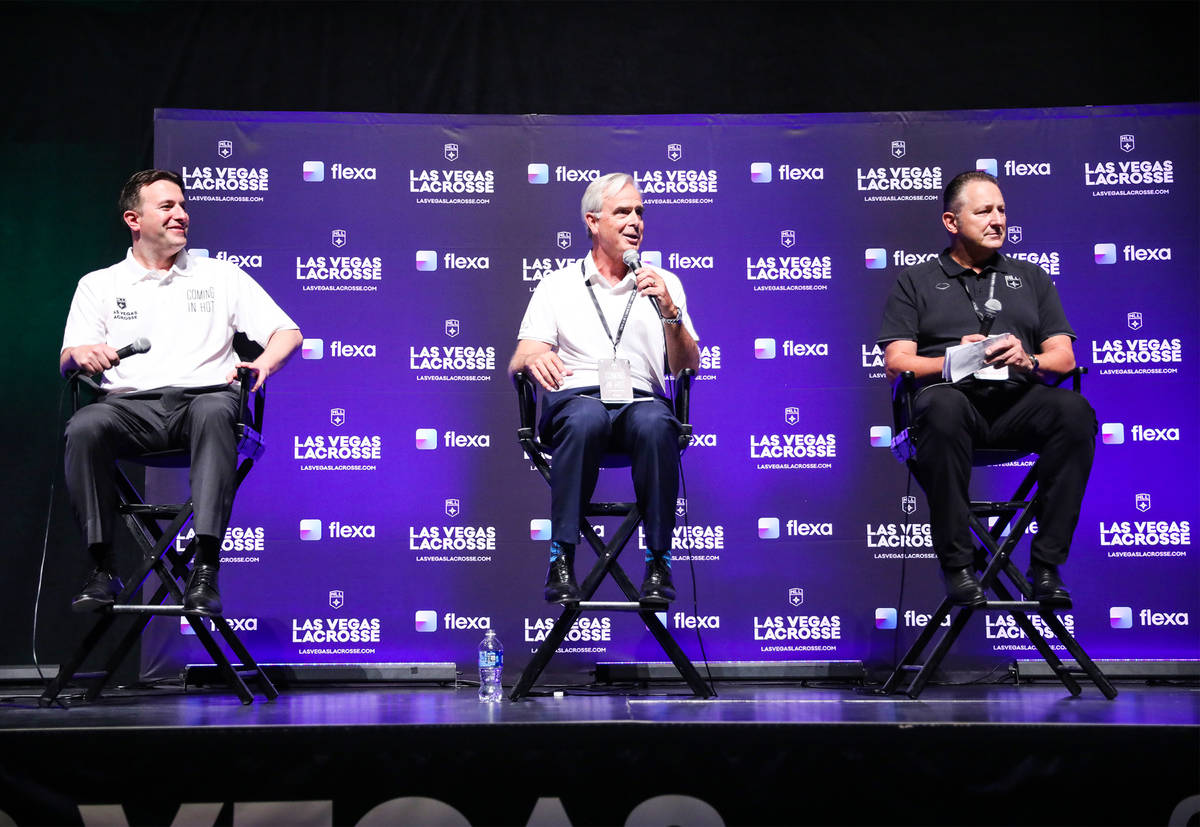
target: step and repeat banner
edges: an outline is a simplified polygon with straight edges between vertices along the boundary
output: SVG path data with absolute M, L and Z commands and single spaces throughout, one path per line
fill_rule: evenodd
M 697 441 L 686 453 L 674 567 L 681 597 L 663 617 L 690 656 L 722 661 L 855 660 L 885 666 L 915 635 L 942 595 L 923 493 L 890 454 L 889 392 L 875 338 L 885 295 L 900 270 L 943 250 L 941 190 L 957 172 L 979 168 L 998 176 L 1008 205 L 1007 254 L 1037 263 L 1054 278 L 1077 334 L 1076 356 L 1090 370 L 1084 388 L 1101 421 L 1095 469 L 1065 576 L 1077 599 L 1065 620 L 1095 658 L 1200 658 L 1200 555 L 1190 530 L 1198 518 L 1198 157 L 1198 106 L 1187 104 L 1074 109 L 738 116 L 462 116 L 161 110 L 156 113 L 155 164 L 182 172 L 192 221 L 191 252 L 234 261 L 263 285 L 303 328 L 304 348 L 269 386 L 265 455 L 240 492 L 224 547 L 223 592 L 230 619 L 260 661 L 293 663 L 454 661 L 470 675 L 484 629 L 495 628 L 506 647 L 510 679 L 523 667 L 559 612 L 540 598 L 548 550 L 548 489 L 518 447 L 516 399 L 505 370 L 528 298 L 543 276 L 589 252 L 578 203 L 588 181 L 612 170 L 632 173 L 644 192 L 646 227 L 642 260 L 675 272 L 685 284 L 703 355 L 692 407 Z M 635 615 L 593 615 L 580 619 L 549 672 L 577 676 L 600 662 L 666 659 Z M 990 663 L 1039 656 L 1000 612 L 969 626 L 955 656 Z M 207 658 L 187 629 L 163 622 L 146 641 L 142 671 L 154 677 Z M 973 493 L 1007 499 L 1025 468 L 978 469 Z M 602 472 L 598 497 L 631 499 L 627 469 Z M 641 537 L 622 559 L 640 581 Z M 1027 564 L 1027 540 L 1015 560 Z

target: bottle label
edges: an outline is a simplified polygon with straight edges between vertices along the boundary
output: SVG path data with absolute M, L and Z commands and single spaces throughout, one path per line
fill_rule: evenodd
M 501 668 L 503 665 L 503 651 L 479 651 L 479 668 Z

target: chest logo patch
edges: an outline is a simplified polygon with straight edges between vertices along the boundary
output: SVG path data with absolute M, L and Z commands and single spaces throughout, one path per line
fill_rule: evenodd
M 1009 288 L 1016 290 L 1021 288 L 1022 282 L 1018 276 L 1010 274 L 1005 274 L 1005 282 Z

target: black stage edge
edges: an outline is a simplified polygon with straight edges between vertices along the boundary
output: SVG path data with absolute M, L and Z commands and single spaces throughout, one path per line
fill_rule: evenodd
M 393 684 L 416 683 L 452 684 L 457 681 L 456 663 L 450 662 L 414 662 L 410 663 L 388 663 L 260 664 L 270 681 L 278 686 L 297 686 L 309 684 L 351 684 L 382 683 Z M 210 664 L 188 664 L 182 671 L 182 681 L 185 686 L 221 686 L 226 683 L 217 666 Z
M 1200 660 L 1161 660 L 1115 659 L 1094 661 L 1097 667 L 1111 680 L 1134 680 L 1163 681 L 1200 680 Z M 1046 660 L 1016 660 L 1016 674 L 1020 680 L 1048 679 L 1059 680 Z
M 719 699 L 696 701 L 682 684 L 654 693 L 565 689 L 567 695 L 481 706 L 470 688 L 313 688 L 284 692 L 276 701 L 245 706 L 225 692 L 119 693 L 68 709 L 38 709 L 31 699 L 0 702 L 0 824 L 233 825 L 682 825 L 1137 825 L 1196 824 L 1200 819 L 1200 688 L 1125 683 L 1112 703 L 1091 689 L 1072 699 L 1056 686 L 930 686 L 919 699 L 866 697 L 848 689 L 719 685 Z

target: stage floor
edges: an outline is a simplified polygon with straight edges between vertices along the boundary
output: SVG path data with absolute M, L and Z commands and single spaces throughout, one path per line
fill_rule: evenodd
M 1199 816 L 1200 763 L 1200 687 L 1121 682 L 1119 698 L 1108 702 L 1093 688 L 1072 699 L 1059 684 L 930 686 L 919 699 L 862 695 L 851 686 L 718 684 L 719 698 L 695 701 L 683 686 L 625 689 L 610 686 L 480 705 L 473 687 L 376 685 L 284 688 L 278 700 L 244 706 L 222 690 L 117 690 L 93 703 L 41 710 L 32 693 L 0 692 L 0 824 L 62 824 L 648 824 L 1197 824 Z

